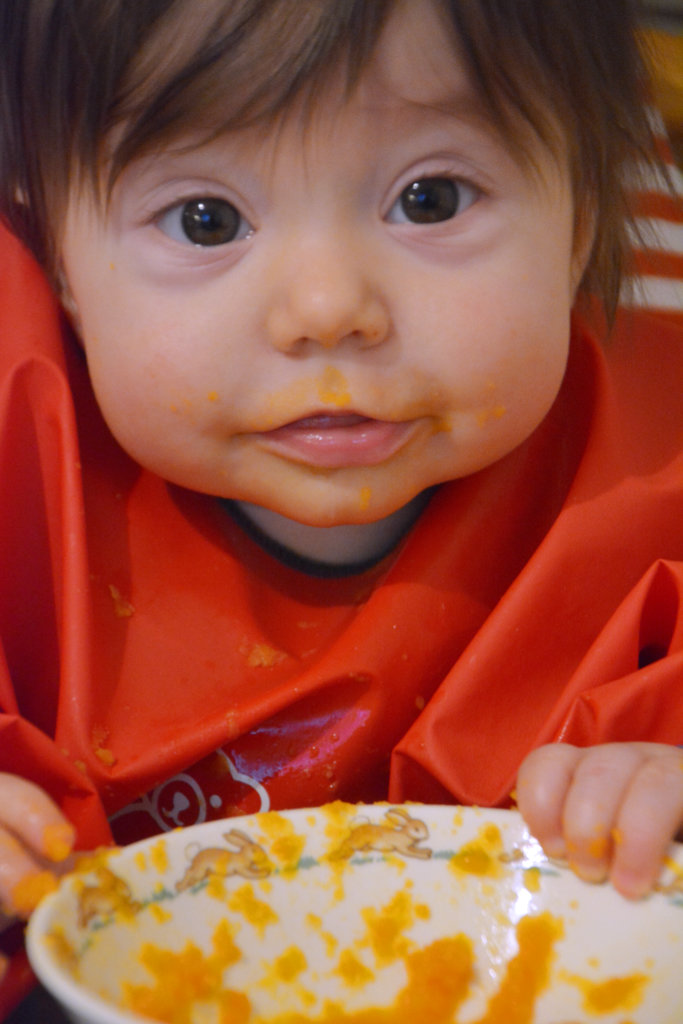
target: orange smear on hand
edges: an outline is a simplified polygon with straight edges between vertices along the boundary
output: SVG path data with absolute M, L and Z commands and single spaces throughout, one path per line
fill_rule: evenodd
M 604 836 L 598 836 L 589 843 L 589 854 L 592 858 L 600 860 L 606 856 L 608 851 L 608 839 Z
M 57 878 L 52 872 L 45 870 L 22 878 L 13 888 L 11 893 L 12 909 L 23 918 L 28 917 L 34 910 L 43 897 L 54 891 L 58 884 Z
M 66 859 L 72 851 L 75 833 L 73 827 L 67 823 L 53 823 L 44 827 L 42 840 L 43 848 L 46 857 L 53 862 L 60 862 Z

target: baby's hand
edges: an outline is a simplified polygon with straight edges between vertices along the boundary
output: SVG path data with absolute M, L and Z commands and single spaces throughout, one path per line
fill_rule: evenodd
M 74 840 L 74 829 L 46 793 L 32 783 L 13 775 L 0 773 L 0 930 L 3 922 L 2 911 L 9 918 L 28 918 L 40 898 L 56 886 L 58 865 L 64 865 L 72 851 Z
M 518 806 L 530 829 L 550 857 L 566 859 L 581 878 L 597 882 L 609 878 L 617 890 L 629 898 L 640 898 L 651 889 L 660 872 L 667 847 L 683 824 L 683 750 L 663 744 L 633 742 L 608 744 L 583 748 L 557 743 L 538 748 L 527 757 L 520 768 L 517 786 Z

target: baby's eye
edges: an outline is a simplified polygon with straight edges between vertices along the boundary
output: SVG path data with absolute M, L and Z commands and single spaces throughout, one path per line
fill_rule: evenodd
M 173 240 L 204 247 L 219 246 L 244 238 L 250 233 L 251 227 L 232 203 L 224 199 L 207 197 L 189 200 L 165 211 L 157 220 L 157 226 Z
M 446 177 L 427 177 L 414 181 L 405 187 L 389 212 L 388 220 L 397 223 L 431 224 L 449 220 L 469 207 L 477 198 L 479 193 L 475 186 Z

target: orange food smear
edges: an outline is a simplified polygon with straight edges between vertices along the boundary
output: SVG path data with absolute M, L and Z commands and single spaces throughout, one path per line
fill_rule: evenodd
M 116 763 L 116 759 L 111 750 L 105 746 L 106 742 L 109 737 L 109 730 L 103 726 L 94 726 L 91 732 L 91 740 L 94 753 L 97 758 L 104 764 L 109 767 Z
M 280 864 L 282 870 L 294 870 L 298 865 L 304 850 L 306 839 L 306 835 L 297 832 L 293 823 L 285 817 L 275 812 L 270 812 L 262 816 L 260 823 L 269 840 L 269 852 Z
M 586 995 L 586 1007 L 592 1011 L 600 1013 L 612 1012 L 618 1009 L 632 1009 L 639 1003 L 642 997 L 642 991 L 648 979 L 645 975 L 635 974 L 627 977 L 613 978 L 599 984 L 594 985 Z
M 279 980 L 285 982 L 291 982 L 307 968 L 307 962 L 305 956 L 298 947 L 294 946 L 284 952 L 281 956 L 277 958 L 274 964 L 274 971 Z
M 464 848 L 454 855 L 451 862 L 452 866 L 462 872 L 482 876 L 491 874 L 493 863 L 492 859 L 488 852 L 482 848 L 472 844 L 469 848 Z
M 346 379 L 340 370 L 332 365 L 325 367 L 322 379 L 317 385 L 317 391 L 321 400 L 327 404 L 340 408 L 348 407 L 351 402 L 351 397 Z
M 359 502 L 361 510 L 366 510 L 370 505 L 372 494 L 371 488 L 367 486 L 361 487 L 359 498 Z
M 255 1017 L 249 1024 L 313 1024 L 376 1024 L 414 1024 L 422 1018 L 432 1024 L 453 1024 L 455 1011 L 468 995 L 473 973 L 473 955 L 470 941 L 463 935 L 436 941 L 422 950 L 409 954 L 406 958 L 408 982 L 392 1006 L 347 1012 L 336 1003 L 329 1003 L 320 1015 L 314 1018 L 310 1014 L 288 1013 L 272 1018 Z
M 484 877 L 498 877 L 503 873 L 503 868 L 499 858 L 502 851 L 502 837 L 499 829 L 496 825 L 487 824 L 481 830 L 477 839 L 464 845 L 458 852 L 454 854 L 449 863 L 450 868 L 456 872 Z
M 293 835 L 291 836 L 283 836 L 273 841 L 270 848 L 270 853 L 282 863 L 285 869 L 295 870 L 302 856 L 305 844 L 305 839 L 301 836 Z
M 152 844 L 149 850 L 150 858 L 152 865 L 157 872 L 163 873 L 168 869 L 169 863 L 167 846 L 164 839 L 161 839 Z
M 134 614 L 135 608 L 127 599 L 125 599 L 117 587 L 112 584 L 108 584 L 108 589 L 113 603 L 114 613 L 117 618 L 129 618 Z
M 403 892 L 398 892 L 384 909 L 378 912 L 371 908 L 366 909 L 362 913 L 368 927 L 368 940 L 374 952 L 378 962 L 386 962 L 394 959 L 405 951 L 407 941 L 402 933 L 412 924 L 413 917 L 412 902 L 409 896 Z
M 241 954 L 234 942 L 227 924 L 223 922 L 217 927 L 213 941 L 214 952 L 207 956 L 191 941 L 179 952 L 162 950 L 150 943 L 143 946 L 140 956 L 141 962 L 154 977 L 156 983 L 151 986 L 129 984 L 125 986 L 124 1004 L 126 1008 L 166 1024 L 192 1024 L 193 1010 L 196 1003 L 210 1003 L 217 1008 L 220 1024 L 247 1024 L 251 1013 L 249 1001 L 244 994 L 225 989 L 223 983 L 223 971 L 241 958 Z
M 523 917 L 517 927 L 518 952 L 510 962 L 498 992 L 491 999 L 486 1013 L 477 1024 L 531 1024 L 536 1000 L 549 981 L 549 971 L 554 943 L 562 936 L 563 930 L 560 922 L 546 912 L 536 917 Z
M 104 764 L 108 767 L 112 767 L 116 762 L 116 758 L 109 748 L 100 747 L 95 749 L 95 756 Z
M 602 859 L 607 855 L 609 844 L 608 838 L 605 836 L 596 836 L 589 844 L 588 852 L 591 857 L 597 859 Z
M 149 943 L 143 947 L 140 960 L 157 982 L 153 986 L 127 985 L 124 1006 L 166 1024 L 192 1024 L 194 1009 L 201 1005 L 215 1007 L 220 1024 L 414 1024 L 422 1018 L 432 1024 L 458 1024 L 457 1010 L 469 996 L 475 975 L 472 941 L 463 934 L 439 939 L 422 949 L 402 954 L 408 980 L 391 1005 L 350 1011 L 329 1000 L 317 1016 L 296 1011 L 269 1017 L 253 1016 L 247 996 L 224 987 L 223 972 L 242 957 L 226 922 L 221 923 L 214 934 L 213 953 L 207 956 L 191 942 L 180 952 L 164 951 Z M 491 997 L 485 1014 L 475 1024 L 532 1024 L 535 1002 L 548 982 L 554 944 L 562 935 L 562 923 L 546 913 L 522 919 L 517 926 L 518 952 L 509 963 L 498 991 Z M 348 983 L 362 985 L 374 976 L 351 953 L 340 956 L 339 971 Z M 279 961 L 281 981 L 295 980 L 305 967 L 305 956 L 297 947 L 291 947 Z M 602 985 L 603 995 L 609 990 Z
M 497 420 L 502 418 L 506 413 L 506 407 L 501 404 L 497 404 L 497 405 L 481 409 L 477 414 L 476 418 L 479 426 L 482 427 L 492 420 Z
M 525 888 L 530 892 L 539 892 L 541 885 L 541 873 L 539 867 L 532 867 L 525 870 L 523 875 Z
M 397 999 L 395 1012 L 389 1011 L 385 1018 L 393 1024 L 406 1024 L 422 1019 L 434 1024 L 450 1024 L 457 1008 L 468 995 L 473 974 L 473 954 L 470 940 L 461 934 L 455 937 L 438 940 L 429 946 L 407 957 L 408 983 Z
M 47 940 L 58 963 L 68 971 L 77 979 L 79 975 L 79 959 L 75 949 L 69 940 L 65 936 L 63 928 L 59 927 L 55 927 L 47 936 Z
M 240 648 L 240 652 L 245 656 L 248 666 L 252 668 L 268 668 L 280 663 L 285 660 L 287 656 L 285 652 L 276 649 L 265 643 L 255 643 L 250 646 L 243 644 Z
M 373 972 L 361 962 L 352 950 L 346 949 L 342 953 L 339 959 L 339 964 L 336 972 L 349 986 L 361 987 L 373 980 L 374 976 Z
M 42 898 L 55 890 L 58 884 L 57 879 L 52 872 L 45 870 L 23 877 L 12 889 L 11 894 L 12 908 L 20 917 L 27 917 L 33 912 Z
M 251 884 L 245 884 L 232 893 L 228 901 L 228 905 L 233 912 L 240 914 L 261 933 L 269 924 L 277 923 L 278 917 L 269 904 L 257 898 Z
M 634 973 L 626 976 L 608 978 L 598 982 L 577 976 L 567 975 L 566 979 L 579 988 L 583 996 L 583 1005 L 586 1012 L 597 1015 L 635 1009 L 642 1001 L 644 988 L 650 979 L 645 974 Z
M 74 839 L 74 829 L 69 823 L 54 823 L 45 826 L 43 833 L 43 849 L 48 859 L 54 862 L 63 861 L 72 851 Z

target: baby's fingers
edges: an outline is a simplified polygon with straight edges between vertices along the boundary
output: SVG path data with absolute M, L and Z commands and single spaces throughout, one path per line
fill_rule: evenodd
M 62 862 L 72 851 L 74 840 L 74 829 L 58 808 L 43 790 L 24 779 L 13 775 L 0 773 L 0 827 L 13 834 L 35 853 L 51 862 Z
M 539 748 L 526 759 L 520 770 L 517 788 L 519 808 L 530 828 L 550 856 L 567 859 L 578 875 L 587 880 L 597 882 L 609 877 L 616 888 L 626 896 L 637 899 L 650 890 L 658 875 L 669 843 L 683 822 L 683 751 L 667 745 L 634 742 L 608 744 L 582 749 L 563 744 L 555 744 Z
M 550 857 L 565 858 L 567 854 L 564 832 L 564 809 L 566 798 L 572 784 L 575 770 L 585 752 L 581 749 L 567 744 L 556 743 L 535 749 L 527 756 L 520 769 L 516 787 L 518 807 L 530 830 Z
M 673 748 L 645 760 L 633 777 L 621 803 L 616 825 L 614 850 L 610 878 L 615 887 L 626 896 L 637 899 L 649 891 L 659 875 L 669 843 L 683 822 L 683 751 Z
M 28 849 L 19 842 L 14 835 L 0 827 L 0 909 L 12 917 L 28 918 L 42 897 L 57 887 L 57 879 L 53 872 L 43 866 Z
M 71 852 L 74 839 L 73 828 L 46 794 L 33 784 L 12 775 L 0 774 L 0 908 L 13 916 L 28 917 L 40 899 L 56 886 L 56 878 L 51 865 L 65 860 Z

